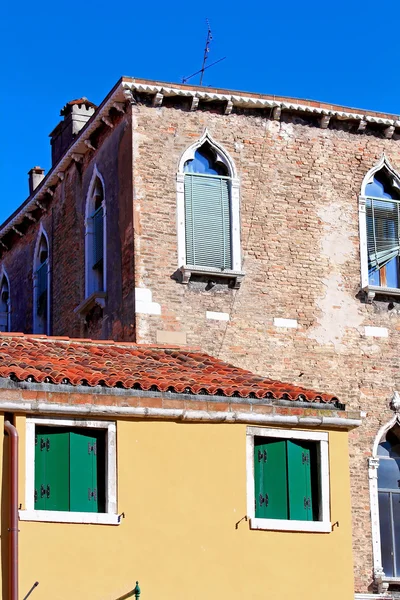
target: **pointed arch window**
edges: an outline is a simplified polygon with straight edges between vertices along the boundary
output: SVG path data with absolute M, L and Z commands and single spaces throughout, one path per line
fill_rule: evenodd
M 0 331 L 6 332 L 11 331 L 11 315 L 10 292 L 10 287 L 8 278 L 5 272 L 2 270 L 0 277 Z
M 369 172 L 364 180 L 360 204 L 361 210 L 365 212 L 360 223 L 360 234 L 361 244 L 363 288 L 369 290 L 371 296 L 380 292 L 400 292 L 400 179 L 384 157 L 377 166 Z
M 46 334 L 50 335 L 50 263 L 48 238 L 43 229 L 40 230 L 35 251 L 33 271 L 34 296 L 33 319 L 33 329 L 34 333 Z
M 193 273 L 206 274 L 216 274 L 233 279 L 237 288 L 242 278 L 241 265 L 239 203 L 239 183 L 233 161 L 225 151 L 206 132 L 198 142 L 185 151 L 181 159 L 178 175 L 178 243 L 179 267 L 183 274 L 183 282 L 187 283 Z
M 89 191 L 86 208 L 85 256 L 85 280 L 86 298 L 97 292 L 105 292 L 106 288 L 106 272 L 105 237 L 106 229 L 105 224 L 106 214 L 104 185 L 101 177 L 96 170 Z

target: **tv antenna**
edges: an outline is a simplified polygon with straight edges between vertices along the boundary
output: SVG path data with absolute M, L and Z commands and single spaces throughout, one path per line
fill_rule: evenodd
M 199 85 L 202 86 L 203 84 L 204 71 L 210 68 L 220 62 L 226 59 L 226 57 L 221 58 L 206 67 L 206 63 L 210 49 L 210 44 L 212 40 L 212 34 L 210 26 L 208 19 L 206 19 L 207 27 L 207 35 L 206 42 L 203 59 L 202 68 L 194 73 L 182 79 L 182 83 L 186 83 L 190 79 L 196 75 L 200 73 L 200 80 Z

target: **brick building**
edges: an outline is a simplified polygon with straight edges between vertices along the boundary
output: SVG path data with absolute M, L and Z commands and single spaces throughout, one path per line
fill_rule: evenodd
M 396 473 L 396 461 L 400 336 L 398 260 L 399 249 L 400 121 L 390 115 L 294 99 L 122 78 L 97 108 L 84 98 L 68 103 L 62 112 L 63 120 L 51 134 L 53 165 L 46 177 L 38 166 L 30 172 L 31 196 L 0 228 L 2 329 L 66 336 L 166 344 L 197 345 L 214 356 L 269 377 L 336 393 L 348 409 L 364 413 L 366 423 L 350 434 L 353 514 L 353 542 L 356 593 L 362 594 L 395 590 L 400 581 L 396 560 L 396 543 L 400 557 L 400 536 L 396 536 L 396 488 L 386 472 Z

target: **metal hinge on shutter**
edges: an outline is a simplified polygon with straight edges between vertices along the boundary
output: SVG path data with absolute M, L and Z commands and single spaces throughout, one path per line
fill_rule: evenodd
M 264 448 L 264 451 L 258 450 L 258 462 L 267 462 L 267 452 Z
M 94 453 L 92 454 L 97 455 L 97 444 L 95 441 L 94 443 L 88 442 L 88 454 Z
M 88 500 L 91 501 L 92 499 L 96 501 L 97 501 L 97 488 L 92 488 L 94 489 L 88 488 Z
M 309 464 L 310 460 L 309 454 L 304 452 L 302 454 L 302 464 Z

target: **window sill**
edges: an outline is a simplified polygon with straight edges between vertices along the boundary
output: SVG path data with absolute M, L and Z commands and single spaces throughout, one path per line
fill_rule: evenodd
M 250 528 L 253 529 L 263 530 L 286 531 L 310 532 L 329 533 L 333 530 L 330 522 L 320 521 L 307 521 L 274 519 L 250 518 Z
M 97 305 L 104 309 L 107 293 L 103 291 L 98 291 L 93 293 L 75 308 L 74 312 L 83 316 L 85 316 Z
M 241 271 L 237 271 L 228 269 L 220 269 L 212 267 L 199 266 L 189 265 L 183 265 L 179 270 L 182 275 L 182 284 L 188 284 L 192 275 L 200 275 L 220 277 L 232 280 L 234 281 L 233 288 L 237 289 L 240 288 L 242 282 L 245 275 L 245 273 Z
M 400 297 L 400 288 L 391 288 L 379 286 L 374 286 L 370 285 L 372 286 L 367 286 L 363 289 L 366 293 L 370 302 L 372 302 L 377 294 L 378 295 Z
M 119 525 L 121 520 L 121 516 L 116 514 L 108 513 L 95 513 L 79 512 L 57 511 L 35 510 L 19 510 L 19 519 L 22 521 L 34 521 L 45 522 L 66 523 L 89 524 Z

